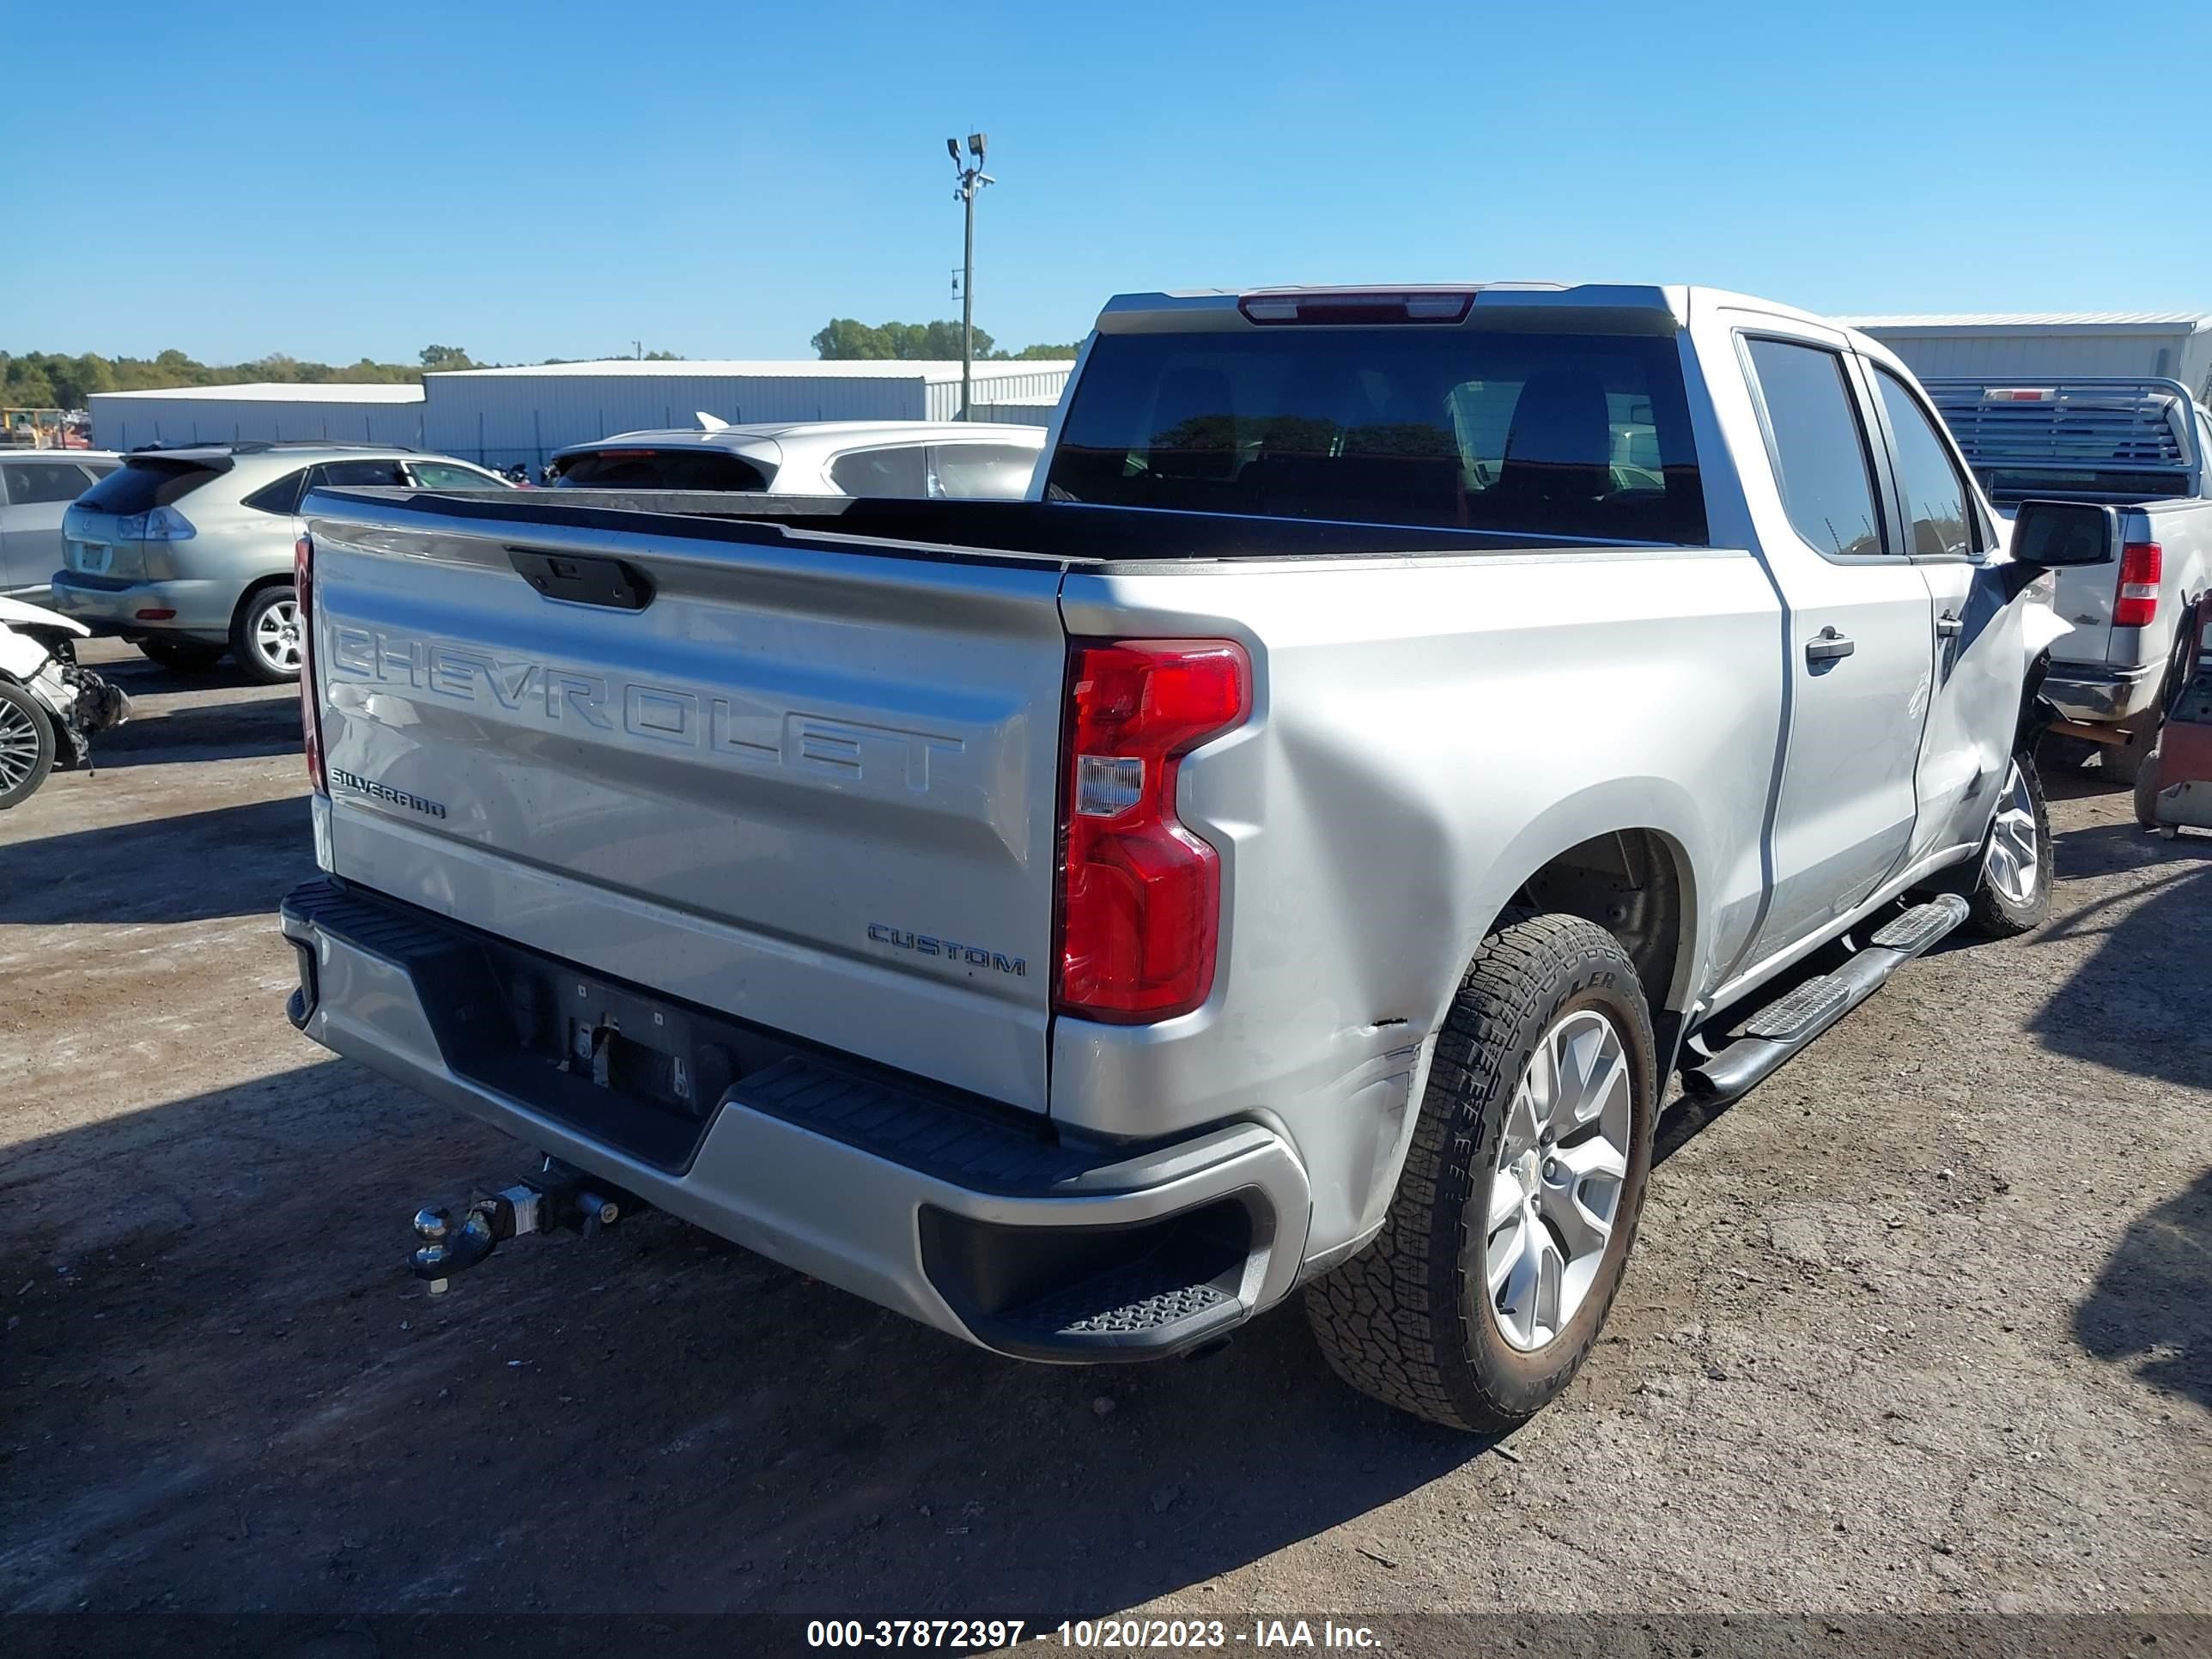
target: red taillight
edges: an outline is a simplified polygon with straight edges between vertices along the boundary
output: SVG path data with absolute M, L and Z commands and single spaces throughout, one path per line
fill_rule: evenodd
M 1085 1018 L 1117 1023 L 1152 1022 L 1187 1012 L 1204 1003 L 1213 981 L 1219 933 L 1219 858 L 1215 848 L 1185 828 L 1175 816 L 1179 757 L 1245 720 L 1250 708 L 1251 665 L 1241 645 L 1221 640 L 1073 641 L 1069 659 L 1057 1008 Z
M 305 756 L 313 788 L 318 793 L 328 795 L 314 671 L 313 595 L 313 545 L 311 538 L 304 534 L 296 540 L 295 553 L 295 585 L 301 652 L 300 692 Z
M 2155 618 L 2162 568 L 2162 548 L 2159 543 L 2129 544 L 2124 547 L 2112 620 L 2114 626 L 2136 628 L 2149 625 Z
M 139 621 L 159 622 L 173 620 L 177 613 L 173 608 L 148 608 L 137 611 L 134 614 L 134 619 Z

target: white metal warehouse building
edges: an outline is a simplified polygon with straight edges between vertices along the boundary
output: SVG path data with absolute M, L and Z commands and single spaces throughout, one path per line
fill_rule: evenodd
M 959 415 L 961 369 L 958 362 L 843 361 L 613 361 L 435 373 L 428 376 L 422 441 L 427 448 L 501 468 L 520 460 L 535 468 L 562 447 L 627 431 L 693 427 L 700 411 L 731 422 L 866 419 L 951 420 Z M 977 362 L 972 370 L 977 406 L 1057 399 L 1073 369 L 1073 362 Z
M 1881 340 L 1922 378 L 1997 379 L 2008 376 L 2159 377 L 2180 380 L 2203 402 L 2212 402 L 2212 313 L 2095 313 L 1850 317 L 1837 319 Z
M 424 392 L 414 384 L 258 384 L 93 393 L 88 398 L 94 446 L 119 451 L 148 445 L 267 440 L 317 440 L 420 447 L 422 441 Z

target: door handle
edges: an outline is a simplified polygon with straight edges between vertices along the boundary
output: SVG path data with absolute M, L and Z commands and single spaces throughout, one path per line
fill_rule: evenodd
M 1935 631 L 1939 637 L 1955 637 L 1961 634 L 1963 628 L 1962 619 L 1954 611 L 1946 611 L 1937 617 L 1935 625 Z
M 1856 648 L 1855 641 L 1832 626 L 1825 626 L 1817 636 L 1807 641 L 1804 652 L 1808 665 L 1833 661 L 1852 655 Z

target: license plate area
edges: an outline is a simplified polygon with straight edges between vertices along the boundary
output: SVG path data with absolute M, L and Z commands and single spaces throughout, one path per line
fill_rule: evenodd
M 112 567 L 113 551 L 112 545 L 73 541 L 70 544 L 70 567 L 81 574 L 97 575 L 106 575 Z
M 412 964 L 416 983 L 447 1064 L 456 1073 L 583 1134 L 672 1173 L 688 1168 L 732 1085 L 789 1056 L 794 1045 L 772 1033 L 493 939 L 453 935 L 448 948 Z

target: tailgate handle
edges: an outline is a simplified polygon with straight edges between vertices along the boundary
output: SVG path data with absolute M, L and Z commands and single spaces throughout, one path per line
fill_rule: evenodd
M 641 611 L 651 603 L 654 593 L 649 580 L 637 568 L 619 560 L 568 554 L 547 554 L 512 547 L 507 549 L 513 568 L 546 599 L 630 611 Z

